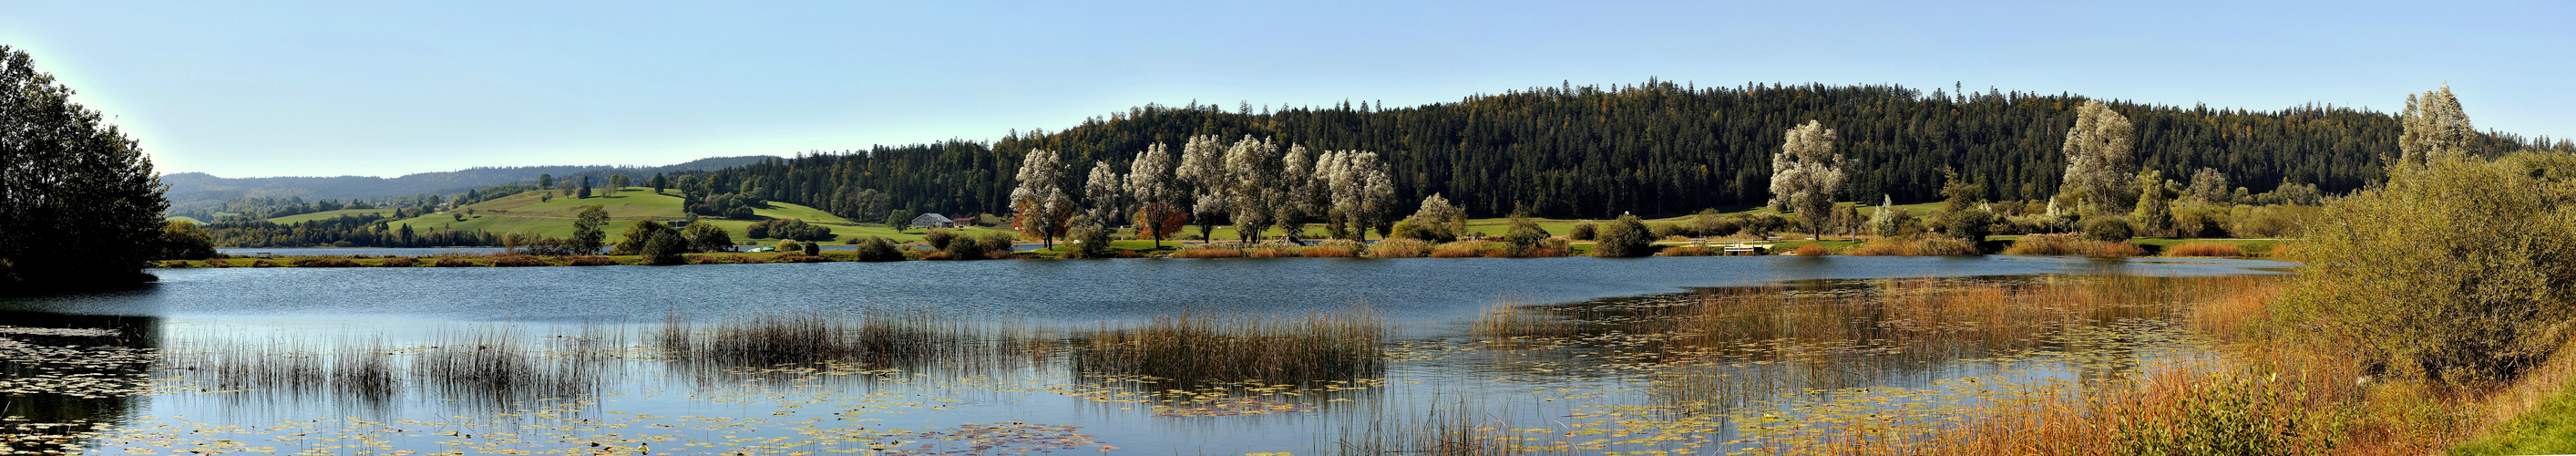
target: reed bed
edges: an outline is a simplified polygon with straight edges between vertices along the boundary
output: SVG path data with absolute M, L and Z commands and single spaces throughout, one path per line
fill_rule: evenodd
M 2186 243 L 2174 247 L 2166 251 L 2164 256 L 2179 257 L 2242 257 L 2247 256 L 2245 251 L 2239 246 L 2235 244 L 2219 243 Z
M 421 350 L 411 364 L 412 375 L 431 391 L 444 397 L 469 399 L 467 405 L 503 407 L 513 403 L 550 398 L 569 398 L 593 395 L 600 390 L 602 364 L 594 361 L 543 356 L 516 327 L 479 327 L 456 332 L 437 335 L 438 345 Z
M 820 263 L 834 261 L 831 259 L 823 256 L 811 255 L 791 255 L 780 255 L 769 260 L 770 262 L 781 263 Z
M 1668 247 L 1657 253 L 1658 256 L 1686 257 L 1717 256 L 1726 255 L 1721 249 L 1714 249 L 1702 244 L 1690 244 Z
M 318 257 L 314 258 L 300 258 L 290 261 L 294 267 L 359 267 L 360 264 L 352 260 L 344 258 L 324 257 Z
M 1429 252 L 1428 256 L 1432 258 L 1468 258 L 1485 257 L 1489 251 L 1486 247 L 1486 243 L 1479 241 L 1459 241 L 1438 245 Z
M 1799 246 L 1790 253 L 1793 255 L 1811 257 L 1826 256 L 1831 254 L 1830 250 L 1822 245 L 1812 244 L 1805 244 Z
M 409 257 L 393 256 L 382 259 L 379 263 L 379 267 L 411 267 L 415 265 L 415 260 Z
M 612 259 L 605 256 L 573 256 L 562 258 L 567 266 L 607 266 L 618 264 Z
M 1848 250 L 1843 254 L 1855 256 L 1931 256 L 1954 255 L 1976 255 L 1982 253 L 1974 242 L 1942 236 L 1923 236 L 1912 239 L 1876 239 Z
M 1358 309 L 1298 316 L 1224 316 L 1205 314 L 1157 316 L 1137 328 L 1101 327 L 1076 339 L 1070 359 L 1076 371 L 1094 375 L 1143 378 L 1155 388 L 1189 388 L 1229 382 L 1260 381 L 1275 385 L 1305 385 L 1379 377 L 1384 371 L 1383 324 L 1372 311 Z
M 502 255 L 490 257 L 489 261 L 493 267 L 531 267 L 552 266 L 553 264 L 541 258 L 530 255 Z
M 869 314 L 853 319 L 807 314 L 768 314 L 737 317 L 695 325 L 673 315 L 650 340 L 674 368 L 699 379 L 714 379 L 766 369 L 787 368 L 863 370 L 922 370 L 934 368 L 973 373 L 1034 366 L 1056 353 L 1055 342 L 1039 338 L 1022 328 L 971 324 L 949 316 L 924 313 L 901 315 Z
M 1372 258 L 1420 258 L 1429 255 L 1433 249 L 1433 245 L 1425 241 L 1398 238 L 1382 240 L 1368 249 L 1368 256 Z
M 1245 256 L 1245 251 L 1231 244 L 1198 244 L 1185 246 L 1169 255 L 1170 258 L 1239 258 Z
M 434 267 L 466 267 L 477 266 L 476 262 L 469 258 L 452 256 L 442 256 L 435 259 L 431 265 Z
M 2075 234 L 2033 234 L 2022 237 L 2001 252 L 2006 255 L 2071 256 L 2106 257 L 2133 257 L 2146 255 L 2144 249 L 2132 243 L 2083 239 Z
M 1349 258 L 1358 257 L 1366 249 L 1365 245 L 1359 242 L 1342 239 L 1334 239 L 1321 242 L 1314 246 L 1306 247 L 1299 252 L 1300 256 L 1308 258 Z
M 1291 244 L 1264 243 L 1247 246 L 1241 250 L 1244 257 L 1255 258 L 1292 258 L 1300 256 L 1300 252 L 1304 247 Z

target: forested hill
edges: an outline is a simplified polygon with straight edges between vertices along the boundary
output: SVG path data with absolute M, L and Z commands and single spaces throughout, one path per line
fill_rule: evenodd
M 161 176 L 161 181 L 171 186 L 166 195 L 171 204 L 170 213 L 179 213 L 212 207 L 233 199 L 262 197 L 355 200 L 426 193 L 435 194 L 461 193 L 471 189 L 509 183 L 533 183 L 539 174 L 549 174 L 575 182 L 586 173 L 600 179 L 615 173 L 649 176 L 654 173 L 674 173 L 709 170 L 740 166 L 778 157 L 765 156 L 707 158 L 673 165 L 653 167 L 605 166 L 480 167 L 446 172 L 418 173 L 392 178 L 366 176 L 223 178 L 201 173 L 184 173 Z
M 1501 215 L 1518 207 L 1553 217 L 1605 217 L 1621 213 L 1666 214 L 1706 208 L 1762 204 L 1768 197 L 1769 164 L 1787 129 L 1812 118 L 1839 132 L 1850 178 L 1843 199 L 1877 202 L 1884 193 L 1900 201 L 1934 200 L 1944 167 L 1984 182 L 1989 199 L 2040 199 L 2056 193 L 2063 171 L 2062 141 L 2084 96 L 1999 92 L 1957 94 L 1896 86 L 1756 85 L 1702 88 L 1651 80 L 1646 84 L 1614 87 L 1543 87 L 1416 107 L 1390 108 L 1366 103 L 1292 109 L 1144 106 L 1057 132 L 1014 133 L 993 143 L 962 141 L 801 156 L 718 171 L 719 192 L 744 191 L 842 213 L 860 205 L 857 191 L 873 188 L 890 196 L 894 208 L 941 212 L 1005 212 L 1020 156 L 1034 147 L 1057 151 L 1073 164 L 1068 175 L 1083 176 L 1097 159 L 1126 172 L 1125 161 L 1154 142 L 1180 146 L 1190 134 L 1216 134 L 1230 141 L 1248 134 L 1323 150 L 1368 149 L 1388 157 L 1402 201 L 1438 192 L 1466 205 L 1475 216 Z M 2223 170 L 2234 184 L 2259 193 L 2286 182 L 2315 184 L 2332 193 L 2358 188 L 2378 175 L 2382 157 L 2395 157 L 2401 128 L 2394 114 L 2316 105 L 2269 111 L 2111 103 L 2135 124 L 2141 166 L 2180 181 L 2203 166 Z M 2493 133 L 2481 149 L 2493 153 L 2548 141 Z

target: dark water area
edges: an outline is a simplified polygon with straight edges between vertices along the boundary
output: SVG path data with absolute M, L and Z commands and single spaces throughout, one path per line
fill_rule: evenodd
M 593 451 L 661 454 L 830 452 L 878 453 L 1092 451 L 1208 454 L 1413 452 L 1466 423 L 1563 441 L 1577 452 L 1742 448 L 1738 438 L 1792 439 L 1744 429 L 1745 416 L 1800 416 L 1878 388 L 1907 389 L 1910 414 L 1959 400 L 1934 394 L 1956 381 L 2076 381 L 2119 374 L 2155 360 L 2195 356 L 2167 315 L 2115 306 L 2044 326 L 1990 320 L 1978 331 L 1890 335 L 1926 306 L 1857 309 L 1847 304 L 1770 304 L 1742 312 L 1668 311 L 1708 305 L 1712 288 L 1827 297 L 1946 293 L 1941 277 L 2030 288 L 2124 277 L 2130 289 L 2183 287 L 2193 279 L 2277 275 L 2290 264 L 2244 260 L 2126 260 L 1989 256 L 1985 257 L 1692 257 L 1688 258 L 1056 260 L 515 268 L 246 268 L 153 270 L 160 282 L 125 291 L 0 298 L 0 389 L 11 392 L 0 413 L 20 422 L 94 423 L 46 440 L 0 430 L 15 449 L 361 451 Z M 1198 315 L 1236 326 L 1195 337 L 1261 326 L 1266 343 L 1194 350 L 1263 353 L 1343 342 L 1299 334 L 1331 329 L 1247 316 L 1366 315 L 1385 329 L 1364 341 L 1370 362 L 1248 382 L 1179 384 L 1169 379 L 1204 373 L 1141 350 L 1161 316 Z M 1650 427 L 1699 437 L 1650 440 L 1587 433 L 1607 429 L 1641 437 Z M 2082 295 L 2059 292 L 1997 295 L 2040 302 Z M 1631 340 L 1652 331 L 1678 331 L 1651 341 Z

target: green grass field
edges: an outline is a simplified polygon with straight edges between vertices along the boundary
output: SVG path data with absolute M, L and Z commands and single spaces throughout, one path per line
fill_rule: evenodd
M 343 216 L 358 216 L 374 214 L 384 214 L 392 211 L 388 209 L 344 209 L 338 210 L 310 213 L 266 219 L 266 221 L 279 224 L 290 224 L 309 221 L 335 218 Z
M 599 205 L 612 217 L 606 230 L 612 243 L 632 224 L 648 217 L 665 221 L 685 219 L 677 191 L 657 195 L 645 187 L 631 187 L 612 196 L 600 196 L 584 199 L 557 197 L 541 202 L 540 192 L 528 192 L 474 204 L 458 210 L 389 222 L 396 226 L 408 224 L 415 230 L 438 229 L 477 229 L 496 233 L 521 232 L 556 237 L 570 237 L 579 212 L 586 206 Z M 877 225 L 860 225 L 811 207 L 772 201 L 767 207 L 754 208 L 755 215 L 770 219 L 795 218 L 825 227 L 837 236 L 832 242 L 871 236 L 883 236 L 901 243 L 921 239 L 922 230 L 899 230 Z M 749 241 L 765 244 L 775 243 L 775 238 L 745 239 L 746 228 L 757 220 L 733 220 L 701 218 L 699 223 L 708 223 L 727 229 L 738 241 Z M 979 233 L 993 230 L 972 227 L 963 231 Z
M 205 225 L 209 223 L 192 217 L 182 216 L 174 216 L 172 217 L 166 217 L 165 220 L 184 221 L 199 225 Z

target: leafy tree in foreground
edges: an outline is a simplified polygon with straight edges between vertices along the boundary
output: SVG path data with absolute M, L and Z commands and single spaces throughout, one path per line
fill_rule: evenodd
M 150 276 L 140 272 L 145 262 L 163 252 L 159 241 L 167 224 L 160 214 L 169 207 L 152 165 L 139 146 L 97 112 L 69 100 L 74 91 L 56 82 L 52 76 L 36 71 L 28 54 L 0 45 L 0 292 L 37 287 L 76 287 L 150 280 Z
M 906 258 L 894 243 L 882 237 L 871 236 L 859 242 L 856 246 L 855 250 L 858 261 L 867 262 L 878 262 L 901 261 Z
M 159 240 L 160 249 L 156 259 L 171 259 L 200 260 L 210 258 L 217 253 L 210 233 L 198 224 L 181 220 L 170 220 L 164 225 Z
M 677 235 L 677 231 L 651 218 L 647 218 L 630 225 L 612 250 L 612 254 L 619 255 L 641 255 L 646 254 L 646 250 L 655 239 L 657 235 L 667 232 Z
M 732 249 L 733 241 L 728 231 L 712 224 L 700 222 L 693 222 L 681 231 L 682 235 L 690 244 L 691 250 L 702 252 L 724 251 Z
M 677 265 L 687 263 L 685 254 L 692 249 L 690 243 L 679 232 L 666 228 L 652 232 L 643 244 L 640 254 L 648 265 Z

